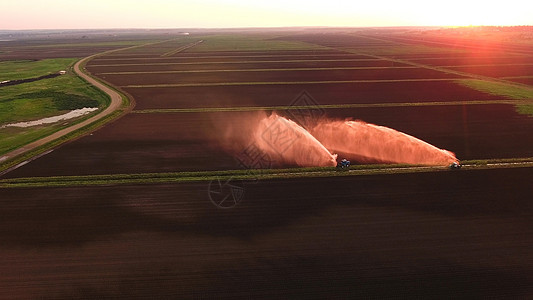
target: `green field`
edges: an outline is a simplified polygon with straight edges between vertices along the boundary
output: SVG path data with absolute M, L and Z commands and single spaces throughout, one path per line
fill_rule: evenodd
M 71 67 L 76 60 L 71 58 L 49 59 L 38 61 L 10 61 L 0 63 L 0 71 L 10 80 L 37 77 L 67 69 L 67 74 L 58 77 L 10 86 L 0 87 L 0 126 L 17 122 L 37 120 L 44 118 L 63 114 L 69 111 L 86 107 L 105 107 L 109 101 L 106 95 L 74 74 Z M 28 143 L 50 134 L 80 120 L 73 119 L 59 124 L 42 125 L 29 128 L 0 128 L 0 154 L 6 153 Z M 90 114 L 83 117 L 87 118 Z
M 529 100 L 531 104 L 516 104 L 515 106 L 518 113 L 524 114 L 528 115 L 533 116 L 533 89 L 516 85 L 497 82 L 487 81 L 475 79 L 465 79 L 456 81 L 461 85 L 480 91 L 494 95 L 506 97 L 510 99 L 518 99 Z
M 5 61 L 0 61 L 0 81 L 9 80 L 13 80 L 31 78 L 37 77 L 53 73 L 56 73 L 61 70 L 65 70 L 65 68 L 74 63 L 77 59 L 73 58 L 61 58 L 59 59 L 46 59 L 35 61 L 27 60 Z

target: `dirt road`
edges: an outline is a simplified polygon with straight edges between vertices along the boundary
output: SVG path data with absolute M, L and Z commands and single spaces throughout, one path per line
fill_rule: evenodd
M 119 109 L 122 103 L 122 96 L 114 90 L 82 72 L 81 67 L 84 63 L 99 54 L 95 54 L 79 61 L 72 67 L 75 73 L 110 96 L 111 102 L 109 106 L 92 117 L 84 121 L 56 132 L 50 135 L 12 151 L 0 157 L 0 162 L 8 160 L 37 148 L 62 137 L 72 132 L 97 121 L 109 115 L 118 109 Z

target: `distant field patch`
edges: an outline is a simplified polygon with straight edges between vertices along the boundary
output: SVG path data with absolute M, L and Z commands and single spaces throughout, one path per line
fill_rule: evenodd
M 31 46 L 31 48 L 59 48 L 57 47 L 66 48 L 76 48 L 99 47 L 123 47 L 139 45 L 144 44 L 152 40 L 123 40 L 121 41 L 108 41 L 104 42 L 102 41 L 98 42 L 94 42 L 88 41 L 89 42 L 71 43 L 49 44 Z M 155 42 L 159 40 L 153 40 Z
M 212 36 L 203 36 L 198 38 L 205 40 L 203 43 L 186 51 L 187 52 L 218 51 L 248 51 L 252 50 L 256 51 L 275 50 L 301 50 L 326 49 L 326 47 L 298 41 L 289 41 L 275 40 L 270 37 L 248 37 L 240 35 L 214 35 Z
M 349 47 L 356 50 L 373 54 L 374 55 L 393 55 L 416 54 L 438 54 L 447 53 L 445 54 L 454 53 L 462 53 L 466 50 L 458 49 L 454 49 L 442 47 L 434 47 L 422 45 L 392 45 L 390 46 L 381 46 L 377 47 L 373 46 L 361 47 Z

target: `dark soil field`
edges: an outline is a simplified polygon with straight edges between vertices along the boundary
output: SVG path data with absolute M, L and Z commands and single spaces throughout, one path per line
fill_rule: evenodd
M 179 71 L 208 70 L 256 69 L 298 68 L 311 68 L 358 67 L 371 67 L 378 68 L 400 66 L 409 66 L 404 64 L 370 58 L 363 59 L 357 58 L 354 59 L 350 58 L 331 60 L 327 60 L 315 59 L 307 57 L 303 57 L 287 60 L 253 62 L 249 62 L 245 59 L 240 62 L 236 61 L 228 63 L 221 59 L 219 61 L 210 63 L 194 63 L 178 60 L 171 60 L 167 63 L 154 63 L 150 60 L 138 61 L 136 63 L 124 64 L 120 61 L 116 61 L 112 64 L 108 61 L 103 64 L 89 64 L 86 68 L 93 73 L 98 74 L 109 72 L 144 72 Z
M 222 143 L 233 143 L 225 138 L 225 123 L 241 129 L 244 135 L 250 128 L 243 122 L 251 116 L 257 116 L 259 112 L 199 112 L 188 113 L 130 114 L 110 126 L 61 148 L 31 163 L 9 173 L 4 177 L 15 177 L 108 174 L 184 171 L 240 169 L 237 159 L 238 153 L 225 152 L 221 147 Z M 458 106 L 380 107 L 375 108 L 329 109 L 325 111 L 326 116 L 338 119 L 359 119 L 379 125 L 387 126 L 414 136 L 441 148 L 454 152 L 459 159 L 467 160 L 474 159 L 509 158 L 533 156 L 533 139 L 529 136 L 533 129 L 533 118 L 517 114 L 512 105 L 468 105 Z
M 295 82 L 318 81 L 370 80 L 391 80 L 414 79 L 434 79 L 457 78 L 465 78 L 458 75 L 444 73 L 432 70 L 419 68 L 421 69 L 374 69 L 352 70 L 319 70 L 297 71 L 269 71 L 223 72 L 225 73 L 215 72 L 192 73 L 152 74 L 146 77 L 146 74 L 122 74 L 114 75 L 108 74 L 99 76 L 103 79 L 119 87 L 131 85 L 172 84 L 204 83 L 251 82 Z
M 383 103 L 442 101 L 491 100 L 503 98 L 501 97 L 481 92 L 462 86 L 450 81 L 423 81 L 418 82 L 371 82 L 349 83 L 319 84 L 265 85 L 229 86 L 195 87 L 124 88 L 136 99 L 136 109 L 184 108 L 195 107 L 215 107 L 291 105 L 304 90 L 312 96 L 318 104 Z
M 230 180 L 161 184 L 104 184 L 84 188 L 65 180 L 66 187 L 0 188 L 0 256 L 0 298 L 234 298 L 447 298 L 529 298 L 533 293 L 533 211 L 531 182 L 533 168 L 502 163 L 492 170 L 474 168 L 404 173 L 311 178 L 283 178 L 245 182 Z M 235 151 L 252 128 L 247 122 L 265 113 L 258 111 L 208 111 L 204 108 L 235 108 L 302 105 L 296 99 L 305 90 L 320 105 L 354 104 L 350 107 L 326 108 L 318 112 L 331 119 L 359 119 L 405 132 L 456 154 L 459 160 L 472 160 L 533 157 L 533 117 L 518 113 L 515 105 L 490 102 L 506 98 L 478 91 L 451 81 L 422 81 L 426 79 L 459 77 L 427 68 L 410 68 L 409 61 L 428 66 L 445 66 L 470 73 L 481 74 L 531 84 L 529 66 L 533 62 L 531 46 L 476 33 L 469 39 L 461 32 L 455 40 L 447 30 L 391 28 L 381 29 L 277 29 L 267 34 L 256 30 L 194 31 L 184 37 L 180 31 L 128 32 L 88 38 L 99 43 L 62 49 L 58 40 L 49 41 L 46 51 L 25 40 L 1 49 L 0 59 L 84 56 L 108 49 L 116 49 L 151 42 L 155 44 L 116 52 L 91 60 L 86 68 L 96 76 L 117 85 L 134 98 L 134 110 L 89 135 L 76 139 L 6 174 L 0 179 L 73 175 L 127 174 L 241 169 Z M 219 86 L 158 87 L 131 87 L 127 85 L 246 82 L 252 81 L 283 84 Z M 287 84 L 289 82 L 417 78 L 421 81 Z M 239 204 L 229 209 L 220 209 L 212 197 L 229 196 Z M 364 67 L 369 69 L 240 71 L 246 69 L 331 68 Z M 203 38 L 205 43 L 177 53 L 177 49 Z M 220 34 L 231 37 L 217 45 L 208 39 Z M 296 50 L 280 49 L 292 41 L 299 43 Z M 281 115 L 297 114 L 299 110 L 282 110 Z M 234 127 L 234 135 L 228 135 L 227 127 Z M 190 111 L 170 112 L 164 109 L 182 109 Z
M 80 188 L 53 188 L 11 189 L 2 191 L 0 250 L 3 260 L 0 276 L 0 290 L 11 298 L 101 298 L 105 297 L 146 298 L 244 297 L 261 298 L 395 297 L 408 298 L 526 298 L 533 293 L 532 214 L 530 179 L 533 175 L 531 168 L 477 171 L 261 181 L 255 184 L 246 184 L 244 198 L 234 209 L 226 210 L 218 209 L 208 200 L 208 183 Z
M 351 48 L 366 54 L 371 54 L 377 50 L 376 54 L 386 57 L 411 61 L 423 64 L 439 66 L 454 66 L 449 69 L 492 77 L 517 76 L 531 76 L 531 64 L 533 60 L 533 50 L 531 45 L 515 43 L 510 36 L 500 38 L 499 33 L 491 32 L 490 27 L 486 33 L 461 37 L 451 34 L 428 34 L 408 32 L 383 34 L 374 36 L 370 35 L 344 34 L 341 39 L 335 40 L 334 35 L 330 36 L 309 34 L 298 36 L 283 37 L 289 40 L 295 39 L 335 48 Z M 410 44 L 414 53 L 410 53 L 406 49 Z M 529 81 L 519 80 L 515 82 L 529 83 Z M 485 66 L 468 66 L 466 65 L 487 65 Z M 515 38 L 520 39 L 519 32 Z
M 98 59 L 93 60 L 90 64 L 135 64 L 144 59 L 152 63 L 184 62 L 197 63 L 210 63 L 223 61 L 229 63 L 247 61 L 268 61 L 301 60 L 325 60 L 348 59 L 368 59 L 368 56 L 359 55 L 355 55 L 347 53 L 330 54 L 326 53 L 320 54 L 294 53 L 282 54 L 271 54 L 267 52 L 261 52 L 239 55 L 215 55 L 192 56 L 188 53 L 179 53 L 179 55 L 171 57 L 161 57 L 153 56 L 149 58 L 145 58 L 141 57 L 137 58 L 131 58 L 118 56 L 103 56 Z

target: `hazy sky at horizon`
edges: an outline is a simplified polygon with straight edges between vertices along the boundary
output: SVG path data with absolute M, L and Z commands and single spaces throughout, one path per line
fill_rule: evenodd
M 470 0 L 425 1 L 415 0 L 393 1 L 359 1 L 341 0 L 328 2 L 310 0 L 306 1 L 274 0 L 261 1 L 213 0 L 180 1 L 164 0 L 36 0 L 14 1 L 10 0 L 0 0 L 0 29 L 89 29 L 112 28 L 168 28 L 219 27 L 268 27 L 291 26 L 435 26 L 494 25 L 533 25 L 533 3 L 521 0 L 494 1 Z

